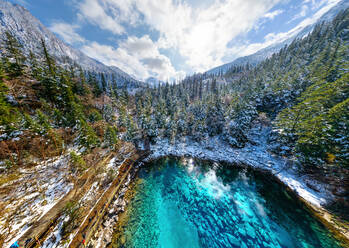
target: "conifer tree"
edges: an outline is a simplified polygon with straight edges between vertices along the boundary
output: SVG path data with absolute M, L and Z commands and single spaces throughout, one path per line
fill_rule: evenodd
M 89 149 L 96 147 L 99 143 L 100 142 L 95 132 L 88 122 L 81 118 L 79 122 L 79 144 Z
M 42 78 L 42 69 L 39 65 L 39 63 L 35 55 L 32 51 L 30 51 L 29 56 L 29 67 L 30 65 L 31 76 L 35 78 L 36 79 L 41 80 Z
M 101 82 L 103 94 L 104 93 L 108 92 L 107 91 L 107 82 L 105 76 L 105 74 L 103 73 L 101 73 Z
M 24 72 L 25 64 L 24 64 L 26 59 L 22 52 L 22 46 L 16 39 L 12 34 L 6 31 L 5 34 L 6 38 L 5 40 L 4 53 L 3 57 L 5 61 L 4 60 L 5 67 L 8 73 L 12 76 L 16 77 L 22 75 Z
M 116 127 L 109 125 L 108 125 L 105 132 L 104 140 L 107 145 L 111 148 L 115 149 L 118 145 L 119 143 L 118 134 L 117 136 L 117 131 Z
M 79 95 L 83 96 L 87 94 L 86 82 L 86 78 L 84 73 L 81 67 L 79 67 L 79 76 L 76 83 L 75 83 L 73 88 L 73 92 Z
M 41 41 L 42 49 L 46 65 L 47 68 L 46 75 L 47 76 L 55 77 L 56 73 L 56 67 L 54 59 L 52 58 L 47 49 L 46 43 L 45 43 L 44 39 L 41 39 Z
M 10 131 L 14 129 L 15 127 L 15 122 L 17 118 L 17 114 L 15 110 L 8 104 L 5 97 L 8 90 L 8 89 L 2 80 L 6 77 L 0 66 L 0 126 L 4 126 L 6 131 Z
M 92 91 L 94 96 L 96 97 L 100 97 L 102 93 L 102 91 L 98 83 L 97 79 L 95 75 L 91 73 L 89 73 L 88 83 L 92 86 Z
M 135 139 L 136 133 L 136 129 L 134 121 L 132 116 L 131 115 L 127 115 L 126 120 L 126 132 L 125 137 L 126 141 L 133 141 L 134 137 Z

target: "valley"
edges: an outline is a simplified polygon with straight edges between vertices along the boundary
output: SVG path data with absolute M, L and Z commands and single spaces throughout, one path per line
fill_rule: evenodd
M 203 247 L 316 247 L 333 248 L 349 246 L 349 17 L 348 1 L 343 0 L 324 14 L 316 23 L 305 27 L 300 33 L 283 42 L 204 73 L 196 73 L 172 82 L 150 77 L 142 82 L 117 67 L 105 65 L 60 40 L 25 8 L 7 1 L 0 0 L 0 230 L 0 247 Z

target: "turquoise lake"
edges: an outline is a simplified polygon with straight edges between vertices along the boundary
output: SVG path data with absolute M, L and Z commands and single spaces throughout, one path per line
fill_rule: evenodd
M 341 247 L 326 228 L 303 206 L 301 202 L 290 193 L 283 186 L 264 175 L 250 170 L 232 169 L 228 166 L 194 161 L 190 159 L 185 160 L 169 159 L 162 159 L 146 165 L 140 170 L 136 179 L 132 198 L 126 211 L 123 215 L 123 222 L 119 228 L 120 235 L 114 241 L 115 246 L 124 247 L 147 248 L 157 247 L 166 248 L 187 248 L 244 247 L 259 248 L 257 247 L 308 248 L 332 248 Z

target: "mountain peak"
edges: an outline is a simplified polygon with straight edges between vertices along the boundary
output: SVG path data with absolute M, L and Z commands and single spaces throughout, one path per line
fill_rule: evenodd
M 82 67 L 83 70 L 98 73 L 105 73 L 111 75 L 113 74 L 116 78 L 117 82 L 122 83 L 138 84 L 139 82 L 120 69 L 114 66 L 107 66 L 100 62 L 89 57 L 80 51 L 70 46 L 61 40 L 47 28 L 24 7 L 18 4 L 14 4 L 6 1 L 0 0 L 0 33 L 3 37 L 4 32 L 9 32 L 22 44 L 25 53 L 29 53 L 30 50 L 36 54 L 41 53 L 41 39 L 43 39 L 46 43 L 47 48 L 50 54 L 55 57 L 58 62 L 63 65 L 68 64 L 77 64 Z

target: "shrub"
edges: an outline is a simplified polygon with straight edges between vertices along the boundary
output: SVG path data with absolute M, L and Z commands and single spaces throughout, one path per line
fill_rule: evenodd
M 75 171 L 78 170 L 76 171 L 81 171 L 85 169 L 86 169 L 86 163 L 82 157 L 74 152 L 73 150 L 70 154 L 70 160 L 72 164 Z
M 79 220 L 81 216 L 81 211 L 78 202 L 74 201 L 71 201 L 67 203 L 63 211 L 65 215 L 69 217 L 69 219 L 63 223 L 62 229 L 61 230 L 62 236 L 66 237 L 69 234 L 76 228 L 79 226 Z

